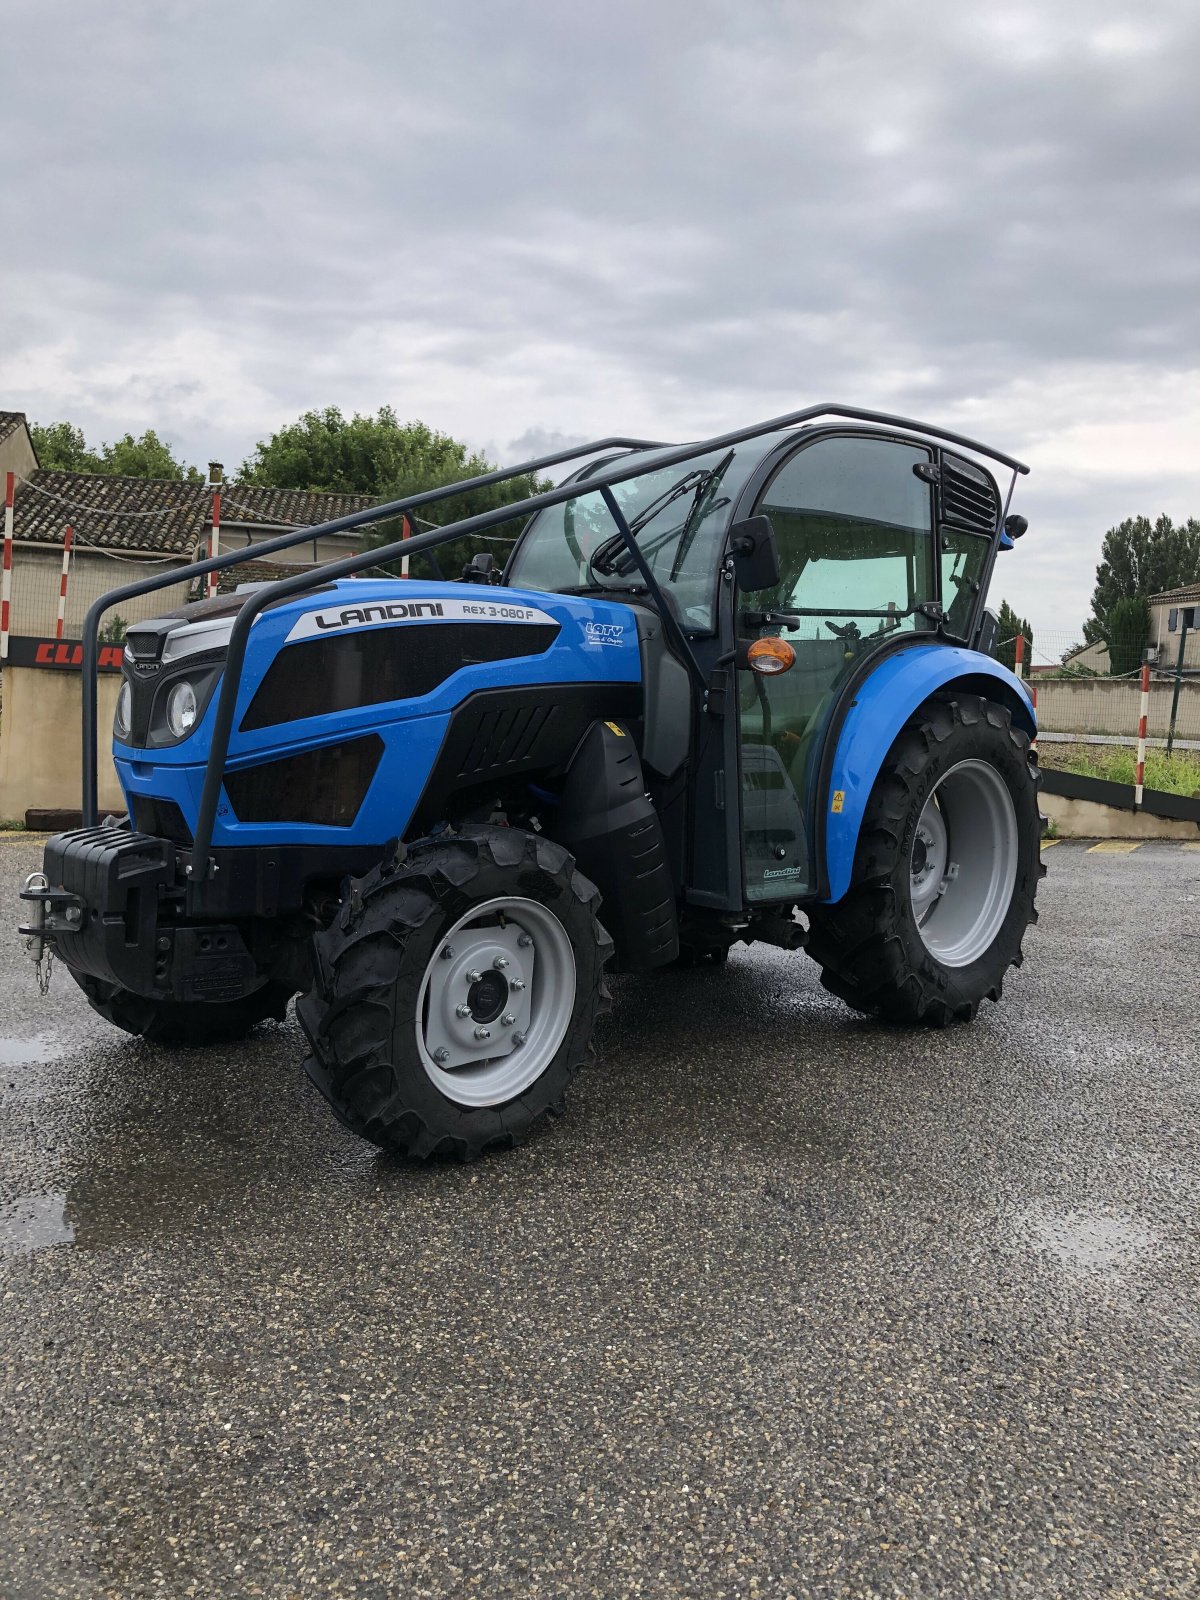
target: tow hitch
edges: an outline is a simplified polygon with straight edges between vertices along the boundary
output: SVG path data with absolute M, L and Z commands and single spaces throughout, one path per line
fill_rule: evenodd
M 82 926 L 85 906 L 78 896 L 64 889 L 51 889 L 45 873 L 36 872 L 29 875 L 19 897 L 33 906 L 31 921 L 20 925 L 18 932 L 25 937 L 27 950 L 36 967 L 40 993 L 46 994 L 49 988 L 53 959 L 55 933 L 77 933 Z

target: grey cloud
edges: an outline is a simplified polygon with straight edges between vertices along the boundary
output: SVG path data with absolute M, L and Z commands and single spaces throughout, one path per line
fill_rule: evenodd
M 955 5 L 716 3 L 550 7 L 514 0 L 436 8 L 115 4 L 98 13 L 75 7 L 67 30 L 55 9 L 27 0 L 5 13 L 12 73 L 0 114 L 9 167 L 1 349 L 29 392 L 2 395 L 109 436 L 148 417 L 195 459 L 240 460 L 256 439 L 309 404 L 394 405 L 475 440 L 575 437 L 627 428 L 679 437 L 822 397 L 912 409 L 936 418 L 967 406 L 980 433 L 993 400 L 1011 433 L 996 442 L 1019 453 L 1045 432 L 1036 398 L 1015 418 L 1000 403 L 1015 384 L 1080 366 L 1175 374 L 1200 368 L 1200 132 L 1191 77 L 1200 52 L 1200 14 L 1192 4 L 1011 6 L 997 15 Z M 1044 493 L 1076 562 L 1093 563 L 1102 528 L 1154 500 L 1137 478 Z

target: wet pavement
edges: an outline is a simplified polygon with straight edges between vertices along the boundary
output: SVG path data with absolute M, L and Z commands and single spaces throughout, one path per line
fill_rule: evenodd
M 620 982 L 598 1064 L 578 1081 L 568 1116 L 518 1152 L 463 1167 L 406 1168 L 380 1157 L 336 1124 L 300 1070 L 301 1038 L 293 1021 L 232 1049 L 165 1052 L 127 1039 L 93 1016 L 61 970 L 43 1001 L 14 936 L 0 933 L 0 1592 L 10 1600 L 60 1596 L 956 1596 L 1192 1596 L 1200 1591 L 1200 853 L 1162 844 L 1118 855 L 1056 846 L 1026 964 L 973 1027 L 925 1035 L 870 1025 L 824 994 L 807 959 L 759 949 L 734 955 L 727 970 Z M 0 839 L 0 924 L 14 926 L 17 880 L 38 864 L 35 843 Z

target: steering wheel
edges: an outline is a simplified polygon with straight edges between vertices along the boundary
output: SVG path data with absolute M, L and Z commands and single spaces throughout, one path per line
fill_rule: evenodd
M 824 626 L 833 634 L 840 639 L 855 641 L 861 638 L 861 631 L 856 621 L 851 621 L 842 627 L 826 619 Z

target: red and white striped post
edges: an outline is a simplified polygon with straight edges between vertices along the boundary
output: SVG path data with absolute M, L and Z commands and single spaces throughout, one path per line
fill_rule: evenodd
M 1135 786 L 1135 806 L 1140 807 L 1143 802 L 1148 716 L 1150 700 L 1150 664 L 1144 663 L 1141 670 L 1141 695 Z
M 7 661 L 8 655 L 10 624 L 12 559 L 13 545 L 13 516 L 15 477 L 14 471 L 7 471 L 5 486 L 4 521 L 2 567 L 0 569 L 0 662 Z
M 70 557 L 73 543 L 73 528 L 68 525 L 64 531 L 64 543 L 55 636 L 58 641 L 64 637 L 65 617 Z
M 221 498 L 219 489 L 213 489 L 212 514 L 208 545 L 208 559 L 214 559 L 219 554 Z M 206 578 L 206 596 L 211 599 L 217 592 L 219 579 L 217 571 L 210 571 Z
M 1023 680 L 1025 675 L 1024 663 L 1026 639 L 1023 633 L 1019 633 L 1016 637 L 1015 642 L 1014 671 L 1017 678 Z
M 408 540 L 411 536 L 411 526 L 408 518 L 405 514 L 402 518 L 402 540 Z M 401 577 L 406 578 L 410 577 L 409 565 L 410 557 L 406 554 L 401 557 Z

